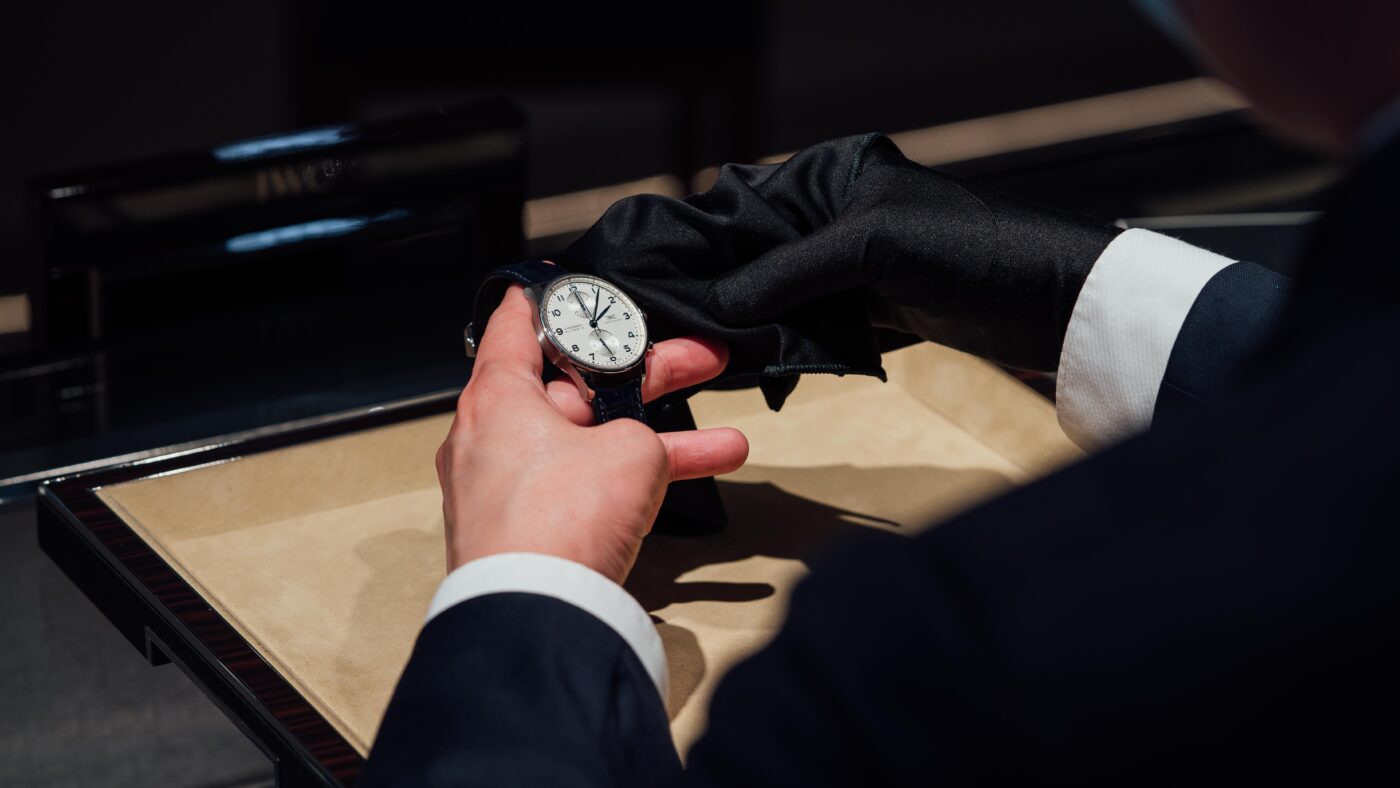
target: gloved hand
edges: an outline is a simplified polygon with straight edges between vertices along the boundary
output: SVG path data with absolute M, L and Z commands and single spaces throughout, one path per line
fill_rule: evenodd
M 657 337 L 698 334 L 725 339 L 732 351 L 727 379 L 762 386 L 771 406 L 778 408 L 802 372 L 882 374 L 874 326 L 891 327 L 1017 368 L 1054 370 L 1073 305 L 1091 267 L 1119 229 L 1036 207 L 908 161 L 888 138 L 875 134 L 837 139 L 808 148 L 779 165 L 725 165 L 711 190 L 678 200 L 648 194 L 620 201 L 562 255 L 565 266 L 613 280 L 642 303 Z

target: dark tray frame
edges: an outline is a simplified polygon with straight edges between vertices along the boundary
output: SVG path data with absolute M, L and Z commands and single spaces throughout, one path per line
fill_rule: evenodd
M 52 480 L 40 488 L 37 524 L 40 547 L 153 666 L 173 662 L 272 760 L 278 786 L 353 786 L 365 761 L 346 739 L 165 561 L 95 494 L 99 487 L 151 477 L 311 441 L 452 411 L 457 392 L 448 392 L 220 439 L 204 447 L 150 458 L 92 472 Z

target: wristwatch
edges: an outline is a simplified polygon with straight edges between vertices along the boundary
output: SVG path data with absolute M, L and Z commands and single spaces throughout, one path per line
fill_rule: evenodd
M 596 276 L 570 273 L 549 261 L 535 260 L 504 266 L 491 272 L 478 289 L 472 321 L 464 331 L 467 355 L 473 359 L 491 312 L 498 306 L 509 284 L 520 284 L 536 307 L 533 314 L 535 329 L 546 358 L 573 380 L 585 400 L 591 403 L 598 424 L 622 417 L 645 422 L 641 391 L 645 375 L 645 359 L 651 348 L 645 314 L 621 288 Z

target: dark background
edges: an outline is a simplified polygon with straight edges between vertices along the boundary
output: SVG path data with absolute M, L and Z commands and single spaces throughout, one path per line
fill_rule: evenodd
M 875 130 L 890 132 L 1188 77 L 1195 70 L 1123 0 L 931 2 L 820 0 L 766 3 L 622 4 L 599 19 L 592 4 L 511 2 L 509 14 L 480 3 L 317 4 L 276 2 L 196 3 L 155 0 L 130 4 L 58 0 L 10 7 L 20 17 L 2 26 L 10 88 L 0 162 L 0 294 L 18 289 L 27 263 L 21 182 L 28 176 L 138 158 L 326 122 L 378 116 L 477 95 L 507 91 L 530 115 L 533 144 L 528 195 L 534 198 L 668 172 L 675 137 L 694 133 L 714 147 L 699 165 L 723 162 L 726 135 L 705 133 L 735 113 L 733 95 L 711 95 L 707 110 L 678 129 L 678 87 L 695 75 L 742 72 L 754 94 L 751 149 L 755 157 L 790 150 L 834 136 Z M 656 76 L 652 62 L 662 62 L 668 81 Z
M 704 166 L 780 153 L 835 136 L 868 131 L 895 132 L 1193 77 L 1198 72 L 1123 0 L 843 1 L 613 4 L 513 2 L 497 7 L 474 3 L 102 2 L 53 0 L 10 5 L 0 36 L 7 74 L 0 152 L 0 296 L 25 291 L 39 274 L 23 185 L 32 176 L 133 160 L 317 124 L 364 120 L 492 94 L 510 95 L 529 115 L 531 144 L 526 197 L 537 198 L 669 173 L 687 177 Z M 270 771 L 261 754 L 174 668 L 150 669 L 38 550 L 33 539 L 33 502 L 19 501 L 0 511 L 0 785 L 266 785 Z M 1255 134 L 1192 160 L 1203 180 L 1230 175 L 1220 160 L 1271 145 Z M 1051 203 L 1062 194 L 1029 172 L 1016 181 Z M 1066 193 L 1066 201 L 1120 215 L 1119 197 L 1100 202 Z

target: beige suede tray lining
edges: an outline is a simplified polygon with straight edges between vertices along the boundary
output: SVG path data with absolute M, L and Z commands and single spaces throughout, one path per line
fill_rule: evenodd
M 747 466 L 719 482 L 732 525 L 723 533 L 701 538 L 651 536 L 627 585 L 653 616 L 666 647 L 672 677 L 668 704 L 677 745 L 683 753 L 703 730 L 708 697 L 726 669 L 767 642 L 783 617 L 788 593 L 806 570 L 805 559 L 838 537 L 869 527 L 909 534 L 1074 458 L 1078 453 L 1059 430 L 1051 405 L 1005 374 L 975 359 L 930 344 L 887 354 L 888 385 L 866 378 L 806 377 L 782 413 L 770 413 L 756 392 L 707 392 L 691 400 L 700 426 L 734 425 L 748 434 L 753 452 Z M 432 459 L 451 419 L 444 414 L 101 489 L 98 496 L 141 535 L 362 753 L 366 753 L 444 569 L 440 500 Z

